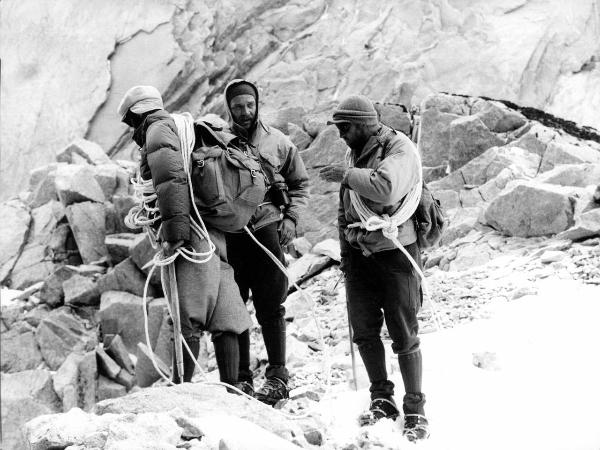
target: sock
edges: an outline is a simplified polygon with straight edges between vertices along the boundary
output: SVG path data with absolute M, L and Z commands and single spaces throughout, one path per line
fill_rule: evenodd
M 238 375 L 240 360 L 239 346 L 238 339 L 238 335 L 230 332 L 224 332 L 213 338 L 216 360 L 220 375 L 220 380 L 225 383 L 234 384 L 238 381 Z
M 242 333 L 238 335 L 239 351 L 239 366 L 238 381 L 243 381 L 252 382 L 252 372 L 250 369 L 250 343 L 249 330 L 247 330 Z
M 389 398 L 393 395 L 394 389 L 394 384 L 387 379 L 387 373 L 385 357 L 385 349 L 381 340 L 376 340 L 358 346 L 360 354 L 365 366 L 371 385 L 370 389 L 371 395 L 371 399 L 380 398 Z
M 182 345 L 183 355 L 183 382 L 191 382 L 195 369 L 195 362 L 198 356 L 200 344 L 200 338 L 196 336 L 191 336 L 185 339 L 193 354 L 193 359 L 190 355 L 184 345 Z M 176 361 L 176 354 L 174 350 L 173 355 L 173 376 L 172 378 L 175 383 L 180 383 Z
M 422 386 L 422 355 L 420 350 L 406 355 L 399 355 L 398 359 L 405 389 L 405 395 L 403 401 L 403 409 L 405 414 L 419 414 L 424 415 L 425 395 L 421 392 Z

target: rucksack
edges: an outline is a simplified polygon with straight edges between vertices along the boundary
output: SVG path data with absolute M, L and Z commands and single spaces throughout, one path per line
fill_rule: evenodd
M 191 177 L 195 203 L 204 223 L 226 232 L 233 232 L 241 230 L 249 221 L 259 205 L 264 199 L 266 188 L 265 177 L 258 160 L 253 154 L 242 151 L 230 142 L 236 137 L 232 134 L 215 129 L 205 122 L 196 122 L 194 126 L 196 144 L 191 156 Z
M 447 226 L 447 219 L 444 213 L 439 200 L 434 195 L 423 181 L 421 198 L 413 217 L 417 234 L 419 247 L 424 248 L 432 247 L 439 243 L 443 233 Z

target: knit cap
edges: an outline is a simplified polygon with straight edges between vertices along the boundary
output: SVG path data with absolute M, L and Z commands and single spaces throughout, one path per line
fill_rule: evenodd
M 154 86 L 134 86 L 127 91 L 118 106 L 117 113 L 122 119 L 129 110 L 137 114 L 142 114 L 146 112 L 159 109 L 163 109 L 163 101 L 160 93 Z
M 333 119 L 327 123 L 330 124 L 334 124 L 348 122 L 370 125 L 374 125 L 378 123 L 378 115 L 371 101 L 366 96 L 360 95 L 355 95 L 347 98 L 342 101 L 333 112 Z
M 229 104 L 234 97 L 241 95 L 252 95 L 256 100 L 257 96 L 256 90 L 253 85 L 246 81 L 240 81 L 240 82 L 232 85 L 228 88 L 226 92 L 226 96 L 227 104 Z

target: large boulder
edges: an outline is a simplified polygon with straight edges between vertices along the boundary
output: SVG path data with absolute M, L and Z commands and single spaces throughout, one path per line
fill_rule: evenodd
M 66 412 L 73 408 L 80 408 L 88 411 L 92 409 L 96 402 L 96 386 L 97 370 L 95 352 L 92 351 L 84 354 L 76 352 L 69 354 L 65 360 L 53 376 L 53 386 L 62 403 L 62 410 Z
M 98 280 L 98 292 L 115 291 L 125 291 L 140 296 L 144 295 L 144 288 L 146 281 L 146 276 L 135 264 L 129 256 L 117 265 L 105 275 Z M 156 294 L 156 290 L 151 284 L 148 288 L 148 295 L 153 298 Z
M 61 203 L 55 201 L 51 201 L 31 211 L 32 221 L 31 228 L 27 237 L 27 241 L 12 271 L 11 278 L 11 286 L 17 289 L 23 289 L 35 283 L 42 281 L 55 270 L 55 262 L 59 262 L 65 255 L 65 247 L 69 230 L 60 224 L 64 220 L 65 210 Z
M 141 297 L 126 292 L 114 291 L 107 291 L 102 294 L 99 312 L 102 330 L 106 334 L 119 334 L 130 353 L 136 353 L 138 342 L 146 343 L 145 328 L 144 329 L 143 301 Z M 150 348 L 154 346 L 159 333 L 166 305 L 165 299 L 152 299 L 148 305 L 148 328 L 150 339 Z
M 31 216 L 26 206 L 21 202 L 17 200 L 11 200 L 0 205 L 4 217 L 0 224 L 0 282 L 2 282 L 9 276 L 26 240 L 31 222 Z
M 12 374 L 1 374 L 1 389 L 2 407 L 1 411 L 2 421 L 2 449 L 7 450 L 21 450 L 29 447 L 23 432 L 23 425 L 35 417 L 45 414 L 49 414 L 61 411 L 60 401 L 53 389 L 51 372 L 44 370 L 27 370 Z
M 492 147 L 504 145 L 506 141 L 488 129 L 478 116 L 464 116 L 456 119 L 450 123 L 449 130 L 449 164 L 451 170 L 455 170 L 461 167 L 490 148 Z
M 57 194 L 62 203 L 66 206 L 79 202 L 93 201 L 102 203 L 105 199 L 102 189 L 94 177 L 94 173 L 90 167 L 82 165 L 61 165 L 56 168 L 55 185 Z
M 572 186 L 585 187 L 591 185 L 598 184 L 600 181 L 600 163 L 595 164 L 589 163 L 584 163 L 580 164 L 561 164 L 537 177 L 537 181 L 552 184 L 564 186 Z
M 379 103 L 375 102 L 374 106 L 378 114 L 380 122 L 394 129 L 402 132 L 410 137 L 412 129 L 412 122 L 410 114 L 404 105 L 389 103 Z
M 585 212 L 578 217 L 574 225 L 567 230 L 558 234 L 556 238 L 564 239 L 568 239 L 576 241 L 590 238 L 600 235 L 600 208 L 596 208 Z
M 91 202 L 75 203 L 67 207 L 67 217 L 70 225 L 82 259 L 84 263 L 88 264 L 99 261 L 108 256 L 108 252 L 105 243 L 105 208 L 103 204 Z
M 510 109 L 500 102 L 490 101 L 480 99 L 475 101 L 471 109 L 471 114 L 478 116 L 487 128 L 491 131 L 497 133 L 502 133 L 515 130 L 523 126 L 527 123 L 527 119 L 520 113 Z
M 450 124 L 461 116 L 456 114 L 441 111 L 436 108 L 423 110 L 420 120 L 419 147 L 421 153 L 423 165 L 428 167 L 441 166 L 447 166 L 449 159 L 450 137 Z
M 543 157 L 540 169 L 541 172 L 546 172 L 561 164 L 576 164 L 587 163 L 600 164 L 600 149 L 595 146 L 587 145 L 584 143 L 576 143 L 561 141 L 551 141 L 548 145 Z
M 508 187 L 495 199 L 491 202 L 485 212 L 485 220 L 490 226 L 507 235 L 525 237 L 542 236 L 555 234 L 570 228 L 574 223 L 575 206 L 576 200 L 571 189 L 553 185 L 533 182 L 516 182 Z
M 101 147 L 97 144 L 88 140 L 79 138 L 75 140 L 65 148 L 59 152 L 57 154 L 56 158 L 58 162 L 63 162 L 71 164 L 87 163 L 92 165 L 107 164 L 111 162 L 109 158 Z
M 97 341 L 96 330 L 87 322 L 70 312 L 68 308 L 63 307 L 53 311 L 41 322 L 36 331 L 36 339 L 45 362 L 53 370 L 57 370 L 63 363 L 70 353 L 75 352 L 80 352 L 84 353 L 95 348 Z
M 33 327 L 25 322 L 21 322 L 12 325 L 12 327 L 1 335 L 2 345 L 2 351 L 0 352 L 1 364 L 1 371 L 9 373 L 38 368 L 43 362 L 42 356 L 35 338 Z

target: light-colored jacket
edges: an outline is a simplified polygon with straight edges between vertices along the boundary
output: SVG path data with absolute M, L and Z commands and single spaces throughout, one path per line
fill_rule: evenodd
M 306 169 L 297 149 L 290 139 L 280 131 L 263 123 L 258 113 L 258 105 L 259 93 L 255 85 L 245 80 L 236 79 L 230 82 L 225 89 L 225 108 L 229 116 L 230 131 L 240 139 L 235 143 L 249 149 L 258 157 L 269 184 L 280 182 L 285 182 L 288 188 L 288 193 L 291 203 L 288 209 L 284 212 L 284 216 L 289 218 L 297 225 L 302 208 L 306 206 L 309 194 L 308 189 L 309 178 Z M 244 130 L 233 122 L 232 115 L 226 100 L 229 87 L 243 80 L 253 87 L 256 93 L 257 105 L 257 121 L 255 129 L 251 136 L 247 136 Z M 259 206 L 249 224 L 255 230 L 278 221 L 282 219 L 281 212 L 270 200 L 270 193 L 267 192 L 264 203 Z
M 377 214 L 394 214 L 402 204 L 403 200 L 414 185 L 420 182 L 419 175 L 422 169 L 415 145 L 404 135 L 382 125 L 378 133 L 369 139 L 360 153 L 355 159 L 354 167 L 348 169 L 341 184 L 340 191 L 340 201 L 338 213 L 338 223 L 342 256 L 348 253 L 349 246 L 362 250 L 365 255 L 382 251 L 396 249 L 395 245 L 383 235 L 381 230 L 368 231 L 358 227 L 349 228 L 348 225 L 360 222 L 359 216 L 351 203 L 349 190 L 353 190 L 361 196 L 366 206 Z M 398 239 L 403 246 L 416 242 L 417 237 L 413 221 L 409 219 L 398 227 Z

